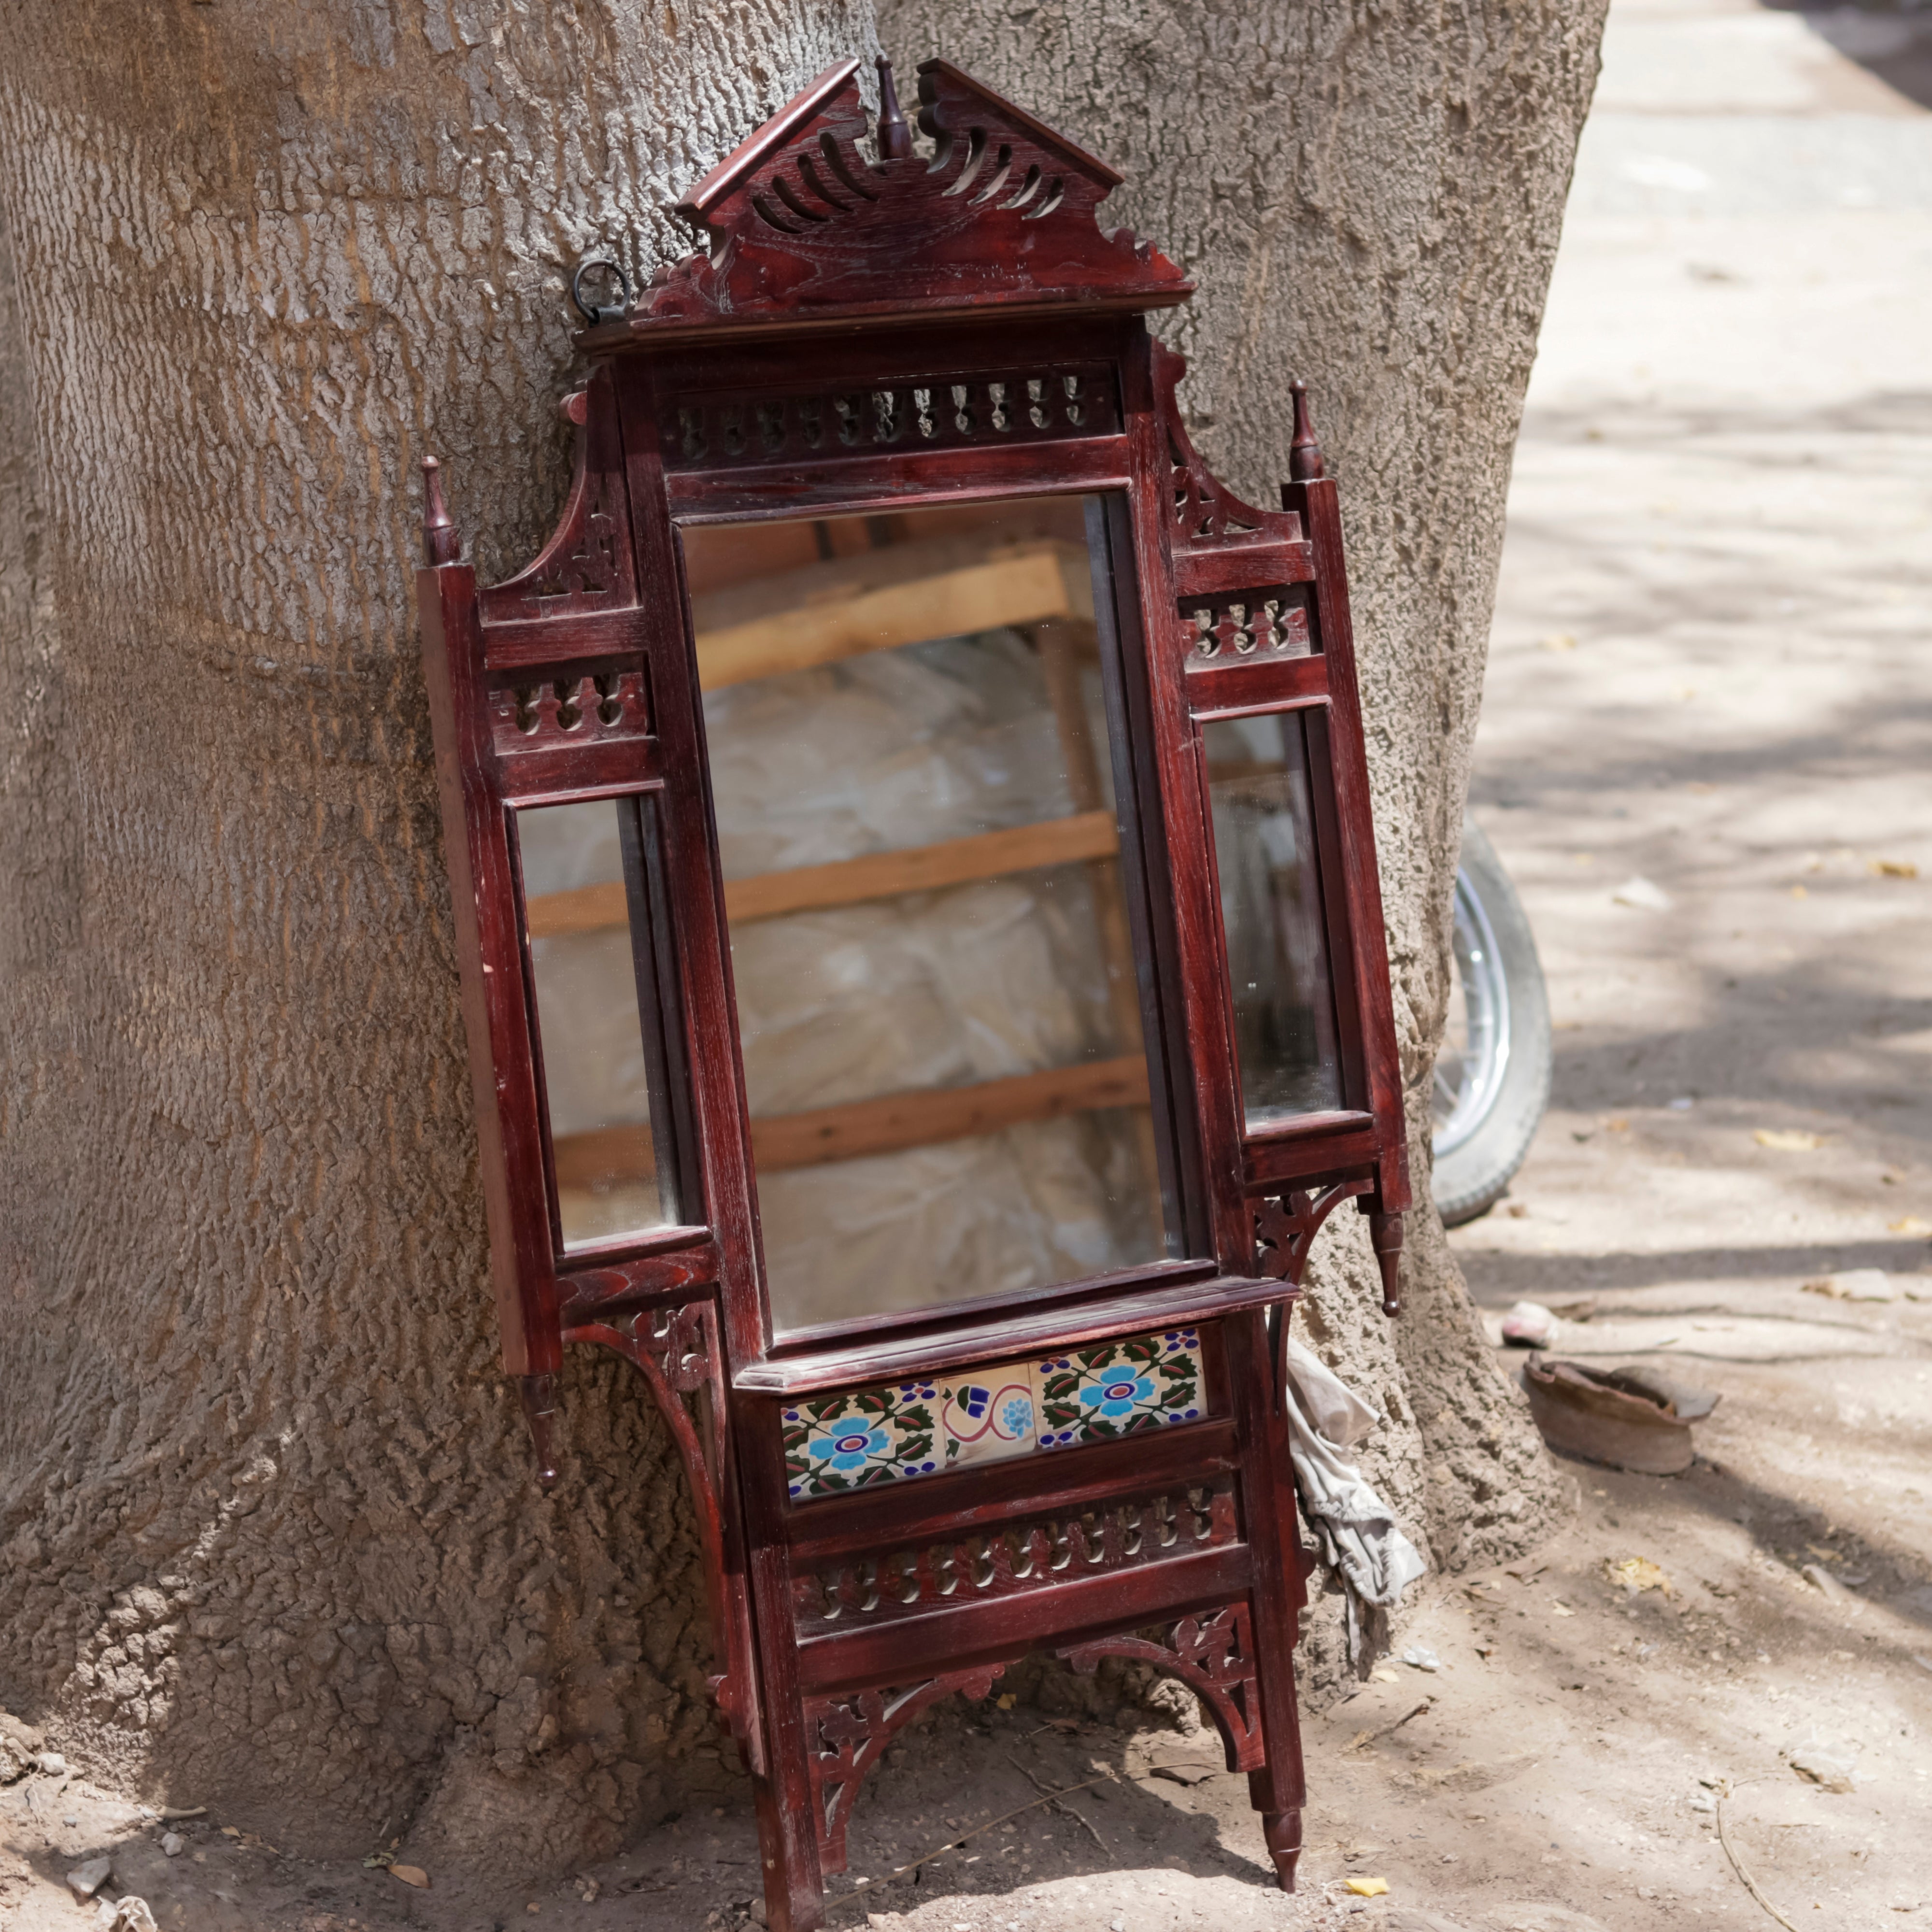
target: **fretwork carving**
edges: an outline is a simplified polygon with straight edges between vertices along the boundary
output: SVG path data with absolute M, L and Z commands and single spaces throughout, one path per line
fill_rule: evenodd
M 1312 599 L 1306 584 L 1242 591 L 1231 596 L 1190 602 L 1184 612 L 1183 638 L 1190 662 L 1221 663 L 1312 655 L 1316 646 L 1311 628 Z
M 1265 1760 L 1258 1682 L 1247 1606 L 1237 1603 L 1205 1616 L 1182 1618 L 1168 1628 L 1162 1643 L 1133 1636 L 1117 1636 L 1065 1648 L 1057 1653 L 1078 1672 L 1090 1673 L 1102 1656 L 1117 1656 L 1149 1663 L 1178 1675 L 1203 1697 L 1222 1738 L 1229 1771 L 1255 1770 Z
M 493 736 L 499 752 L 512 753 L 527 748 L 547 748 L 562 740 L 650 736 L 651 728 L 646 679 L 640 663 L 589 672 L 574 672 L 541 681 L 502 685 L 492 688 L 490 696 Z
M 769 395 L 697 396 L 681 399 L 661 430 L 664 463 L 670 470 L 714 469 L 892 449 L 948 447 L 975 443 L 1027 442 L 1116 433 L 1120 421 L 1112 371 L 1097 365 L 1066 369 L 1021 370 L 998 374 L 938 374 L 890 387 Z
M 1239 1534 L 1232 1480 L 1226 1478 L 1143 1499 L 1124 1500 L 1082 1513 L 1004 1526 L 983 1534 L 920 1548 L 871 1555 L 794 1579 L 795 1618 L 801 1636 L 923 1614 L 944 1606 L 1012 1596 L 1086 1575 L 1157 1563 L 1238 1540 Z
M 566 556 L 552 556 L 542 575 L 530 587 L 528 595 L 536 601 L 536 614 L 542 614 L 545 605 L 564 598 L 607 598 L 616 587 L 618 525 L 609 508 L 605 478 L 598 476 L 587 478 L 581 518 L 575 532 L 577 543 Z
M 1289 520 L 1244 503 L 1219 482 L 1195 449 L 1184 426 L 1175 391 L 1188 366 L 1184 357 L 1156 341 L 1153 346 L 1153 371 L 1156 393 L 1168 440 L 1168 454 L 1172 468 L 1172 508 L 1177 543 L 1219 542 L 1244 536 L 1259 536 L 1270 524 L 1280 525 Z M 1299 536 L 1298 521 L 1292 533 Z
M 634 607 L 636 598 L 628 531 L 629 514 L 614 408 L 608 394 L 608 375 L 600 372 L 588 388 L 566 398 L 562 413 L 577 429 L 572 486 L 558 526 L 536 560 L 514 576 L 479 593 L 480 614 L 485 625 L 531 618 L 558 619 Z
M 889 139 L 874 144 L 851 60 L 826 70 L 678 203 L 678 212 L 706 234 L 709 250 L 659 272 L 636 302 L 628 327 L 636 333 L 734 324 L 740 318 L 859 310 L 914 296 L 930 309 L 974 305 L 992 278 L 1025 279 L 1030 303 L 1155 308 L 1184 300 L 1192 286 L 1171 261 L 1124 230 L 1102 230 L 1095 217 L 1099 205 L 1120 178 L 1113 169 L 942 60 L 920 68 L 918 126 L 932 147 L 916 153 L 902 122 Z
M 1342 1199 L 1366 1192 L 1369 1184 L 1364 1180 L 1341 1183 L 1316 1192 L 1289 1189 L 1254 1201 L 1252 1204 L 1256 1247 L 1254 1264 L 1258 1274 L 1298 1285 L 1312 1240 L 1328 1215 Z
M 804 1700 L 808 1760 L 814 1802 L 814 1823 L 818 1833 L 822 1870 L 829 1875 L 846 1869 L 846 1833 L 859 1787 L 898 1729 L 941 1698 L 956 1691 L 976 1700 L 984 1697 L 1005 1666 L 995 1664 L 943 1675 L 908 1688 L 866 1690 Z

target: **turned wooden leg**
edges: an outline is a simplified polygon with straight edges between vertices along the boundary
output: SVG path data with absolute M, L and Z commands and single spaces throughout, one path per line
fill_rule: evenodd
M 1299 1808 L 1262 1813 L 1262 1822 L 1266 1843 L 1277 1873 L 1280 1888 L 1289 1893 L 1294 1891 L 1297 1866 L 1302 1846 L 1302 1813 Z
M 1272 1404 L 1269 1336 L 1258 1312 L 1224 1322 L 1230 1378 L 1240 1390 L 1251 1442 L 1242 1478 L 1255 1571 L 1250 1607 L 1266 1762 L 1250 1772 L 1250 1802 L 1260 1817 L 1282 1890 L 1293 1892 L 1301 1842 L 1305 1787 L 1294 1669 L 1294 1652 L 1306 1595 L 1286 1414 Z

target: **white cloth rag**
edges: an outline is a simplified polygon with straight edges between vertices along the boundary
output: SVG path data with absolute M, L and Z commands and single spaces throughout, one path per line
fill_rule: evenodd
M 1391 1510 L 1343 1454 L 1382 1420 L 1380 1413 L 1340 1380 L 1307 1346 L 1292 1336 L 1288 1339 L 1288 1402 L 1292 1471 L 1303 1513 L 1316 1536 L 1321 1560 L 1342 1585 L 1346 1602 L 1348 1660 L 1364 1678 L 1386 1646 L 1387 1610 L 1427 1568 L 1421 1556 L 1396 1526 Z

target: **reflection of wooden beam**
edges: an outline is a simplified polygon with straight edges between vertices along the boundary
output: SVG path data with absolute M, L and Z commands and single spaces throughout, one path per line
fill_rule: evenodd
M 989 1134 L 1015 1125 L 1106 1108 L 1146 1107 L 1149 1103 L 1148 1076 L 1142 1055 L 1132 1055 L 961 1087 L 903 1093 L 792 1114 L 752 1120 L 753 1150 L 758 1172 L 771 1173 Z M 650 1130 L 628 1125 L 556 1138 L 554 1152 L 559 1186 L 589 1186 L 616 1180 L 645 1178 L 654 1172 Z
M 1090 570 L 1084 550 L 1064 542 L 1036 538 L 988 551 L 984 537 L 898 544 L 709 593 L 692 600 L 700 684 L 706 691 L 834 662 L 854 655 L 995 628 L 1060 619 L 1094 621 Z
M 752 1121 L 755 1162 L 760 1172 L 782 1171 L 995 1132 L 1014 1125 L 1102 1108 L 1146 1106 L 1150 1096 L 1144 1058 L 1137 1054 L 958 1088 L 924 1090 Z
M 1096 810 L 1015 828 L 830 863 L 758 875 L 726 883 L 727 915 L 735 925 L 815 908 L 836 907 L 961 884 L 1046 866 L 1112 857 L 1118 848 L 1118 833 L 1110 813 Z M 530 935 L 535 939 L 622 925 L 628 918 L 623 886 L 614 882 L 532 898 L 526 905 Z
M 534 940 L 627 925 L 628 918 L 626 888 L 620 880 L 530 897 L 526 902 L 526 922 L 530 938 Z
M 1096 811 L 984 834 L 728 882 L 724 888 L 727 914 L 734 924 L 809 908 L 838 906 L 985 880 L 1010 873 L 1111 855 L 1118 849 L 1118 833 L 1110 813 Z

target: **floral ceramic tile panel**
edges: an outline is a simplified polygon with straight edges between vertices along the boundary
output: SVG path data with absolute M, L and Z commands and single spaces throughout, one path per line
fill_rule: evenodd
M 871 1486 L 1198 1420 L 1208 1413 L 1198 1332 L 1182 1328 L 1108 1342 L 1059 1356 L 965 1370 L 940 1378 L 835 1393 L 806 1399 L 784 1408 L 782 1438 L 790 1500 L 806 1502 Z
M 938 1430 L 939 1390 L 936 1382 L 910 1382 L 806 1398 L 784 1408 L 782 1438 L 790 1498 L 795 1502 L 844 1493 L 890 1480 L 934 1473 L 945 1466 L 946 1451 Z
M 1198 1420 L 1207 1412 L 1198 1332 L 1190 1327 L 1127 1338 L 1035 1360 L 1033 1369 L 1040 1408 L 1040 1447 L 1044 1450 L 1060 1449 Z
M 1035 1386 L 1028 1362 L 1022 1360 L 988 1368 L 976 1367 L 941 1380 L 940 1409 L 946 1466 L 948 1469 L 997 1461 L 1033 1452 L 1036 1447 L 1038 1410 Z

